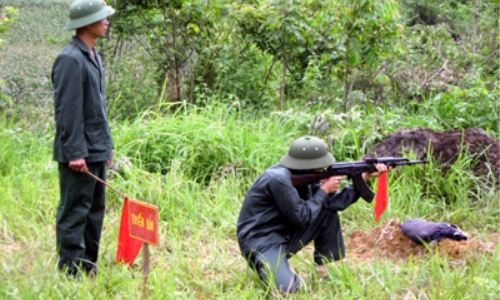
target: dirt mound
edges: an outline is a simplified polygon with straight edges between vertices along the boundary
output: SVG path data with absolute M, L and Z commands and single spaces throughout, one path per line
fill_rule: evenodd
M 346 251 L 346 259 L 350 260 L 373 261 L 379 261 L 383 259 L 396 262 L 401 261 L 405 261 L 412 257 L 415 259 L 422 259 L 435 253 L 432 242 L 426 246 L 414 242 L 404 234 L 400 227 L 400 223 L 396 220 L 392 220 L 387 223 L 377 227 L 369 231 L 354 231 L 348 240 Z M 447 239 L 443 239 L 440 243 L 435 245 L 439 250 L 439 255 L 445 257 L 455 260 L 467 260 L 475 256 L 480 256 L 494 253 L 496 246 L 500 239 L 500 235 L 496 234 L 491 234 L 487 242 L 479 240 L 469 234 L 468 240 L 462 241 L 455 241 Z
M 497 185 L 500 181 L 500 143 L 496 140 L 488 135 L 483 129 L 474 128 L 462 130 L 435 131 L 426 128 L 412 128 L 398 131 L 390 135 L 377 145 L 365 155 L 365 158 L 372 157 L 381 157 L 388 156 L 401 157 L 402 153 L 409 153 L 412 151 L 417 157 L 421 159 L 432 156 L 436 162 L 441 163 L 446 171 L 447 167 L 455 162 L 461 153 L 469 154 L 472 157 L 471 168 L 476 175 L 485 177 L 490 179 L 494 175 Z M 428 152 L 430 148 L 431 153 Z

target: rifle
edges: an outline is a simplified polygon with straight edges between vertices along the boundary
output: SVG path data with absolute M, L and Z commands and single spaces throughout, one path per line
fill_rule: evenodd
M 383 157 L 381 158 L 369 158 L 355 162 L 335 163 L 325 169 L 324 171 L 316 173 L 296 174 L 292 174 L 291 180 L 294 187 L 300 187 L 334 176 L 346 176 L 353 181 L 354 187 L 364 200 L 371 204 L 374 194 L 368 185 L 362 177 L 362 173 L 367 172 L 372 173 L 377 171 L 375 164 L 379 163 L 383 163 L 387 166 L 393 168 L 400 165 L 411 165 L 429 163 L 427 159 L 411 161 L 407 158 L 387 157 Z

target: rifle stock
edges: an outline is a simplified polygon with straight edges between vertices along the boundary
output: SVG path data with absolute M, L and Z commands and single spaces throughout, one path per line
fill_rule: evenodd
M 353 185 L 362 198 L 369 203 L 373 201 L 374 194 L 366 182 L 362 177 L 363 172 L 372 173 L 377 171 L 375 164 L 380 163 L 384 163 L 386 166 L 394 168 L 400 165 L 411 165 L 429 163 L 427 159 L 411 161 L 407 158 L 384 157 L 380 158 L 369 158 L 355 162 L 341 163 L 336 163 L 330 166 L 323 171 L 317 173 L 297 174 L 293 174 L 291 178 L 294 187 L 300 187 L 334 176 L 346 176 L 353 181 Z

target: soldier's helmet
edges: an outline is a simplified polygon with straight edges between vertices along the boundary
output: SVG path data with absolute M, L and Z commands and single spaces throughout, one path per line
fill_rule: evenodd
M 71 30 L 81 28 L 105 19 L 113 14 L 114 14 L 115 10 L 110 6 L 106 5 L 105 1 L 101 0 L 76 0 L 71 4 L 70 9 L 70 14 L 69 21 L 65 28 L 67 30 Z
M 324 168 L 335 163 L 335 159 L 328 151 L 327 145 L 319 138 L 311 136 L 304 136 L 293 141 L 289 149 L 288 153 L 281 158 L 280 163 L 287 168 L 295 170 L 304 170 Z

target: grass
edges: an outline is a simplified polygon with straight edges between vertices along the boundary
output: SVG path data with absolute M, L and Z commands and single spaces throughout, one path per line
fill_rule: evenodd
M 245 192 L 259 173 L 280 159 L 291 140 L 307 132 L 320 133 L 308 128 L 318 115 L 303 108 L 263 116 L 251 115 L 238 107 L 222 107 L 215 105 L 200 109 L 188 106 L 167 117 L 148 111 L 134 121 L 112 123 L 117 160 L 126 156 L 131 162 L 120 171 L 109 171 L 109 183 L 129 196 L 158 206 L 160 215 L 160 247 L 151 247 L 151 271 L 147 287 L 149 299 L 257 299 L 280 298 L 276 290 L 262 286 L 255 274 L 249 270 L 240 254 L 235 234 L 235 224 Z M 142 297 L 143 281 L 140 255 L 131 269 L 114 263 L 123 198 L 109 189 L 99 264 L 101 271 L 97 278 L 84 278 L 80 281 L 69 281 L 56 270 L 55 217 L 59 197 L 57 166 L 52 160 L 53 126 L 51 96 L 48 80 L 53 60 L 71 34 L 63 31 L 68 1 L 0 1 L 20 7 L 19 21 L 5 39 L 10 51 L 2 51 L 0 73 L 10 89 L 18 88 L 14 98 L 16 105 L 2 112 L 0 126 L 0 299 L 137 299 Z M 449 259 L 434 250 L 423 260 L 410 257 L 407 261 L 396 262 L 382 258 L 371 262 L 348 260 L 330 265 L 330 271 L 339 279 L 328 283 L 319 283 L 310 250 L 303 251 L 291 260 L 292 266 L 304 279 L 307 285 L 299 294 L 291 295 L 288 299 L 496 299 L 500 292 L 500 246 L 496 250 L 489 255 L 477 251 L 461 262 Z M 390 175 L 390 205 L 381 220 L 420 218 L 435 221 L 453 222 L 482 241 L 500 233 L 500 206 L 498 189 L 487 187 L 463 169 L 469 158 L 461 157 L 444 177 L 435 164 L 404 167 Z M 324 134 L 339 162 L 356 160 L 385 135 L 401 128 L 422 126 L 444 130 L 433 114 L 412 114 L 403 109 L 373 108 L 374 112 L 368 116 L 362 107 L 354 107 L 347 115 L 326 111 L 323 117 L 336 123 Z M 373 205 L 362 200 L 341 214 L 346 240 L 354 230 L 373 229 Z
M 19 9 L 18 18 L 13 24 L 9 33 L 2 38 L 6 41 L 0 48 L 2 55 L 0 62 L 0 92 L 9 94 L 13 101 L 13 105 L 7 106 L 4 111 L 13 118 L 37 120 L 42 122 L 34 122 L 34 126 L 51 121 L 52 100 L 53 96 L 50 80 L 51 67 L 57 55 L 68 41 L 73 33 L 62 29 L 64 28 L 69 5 L 63 1 L 23 1 L 7 1 L 1 0 L 0 5 L 11 5 Z
M 275 290 L 265 288 L 248 268 L 240 254 L 235 235 L 235 224 L 244 193 L 253 179 L 269 165 L 279 160 L 292 136 L 301 134 L 300 130 L 290 131 L 289 119 L 279 116 L 251 121 L 242 114 L 228 114 L 226 109 L 213 108 L 196 112 L 182 112 L 169 118 L 144 118 L 129 124 L 113 124 L 118 159 L 125 156 L 132 161 L 122 172 L 110 172 L 109 184 L 131 197 L 158 205 L 160 212 L 160 246 L 152 249 L 152 270 L 148 282 L 149 299 L 257 299 L 278 296 Z M 9 299 L 26 299 L 36 297 L 45 299 L 138 299 L 142 294 L 141 256 L 131 269 L 114 263 L 122 201 L 121 196 L 108 190 L 107 209 L 99 265 L 102 271 L 96 279 L 84 278 L 79 282 L 66 280 L 56 269 L 54 222 L 58 198 L 57 165 L 51 161 L 51 144 L 53 132 L 49 129 L 26 131 L 22 125 L 3 120 L 0 133 L 2 140 L 0 166 L 1 177 L 0 200 L 1 261 L 0 270 L 0 295 Z M 351 262 L 331 264 L 331 271 L 339 279 L 331 283 L 320 283 L 316 278 L 312 256 L 306 251 L 291 259 L 292 265 L 306 281 L 308 287 L 289 299 L 491 299 L 500 291 L 498 247 L 492 257 L 483 257 L 481 253 L 458 265 L 437 254 L 429 256 L 427 260 L 413 260 L 397 263 L 383 260 L 372 263 Z M 481 186 L 475 196 L 467 195 L 450 203 L 432 191 L 427 192 L 424 187 L 430 182 L 447 186 L 440 174 L 430 172 L 434 166 L 410 166 L 390 176 L 390 209 L 384 214 L 382 222 L 392 219 L 423 218 L 435 221 L 453 221 L 467 231 L 473 231 L 477 237 L 486 239 L 490 233 L 499 233 L 499 210 L 498 193 Z M 372 205 L 360 201 L 342 214 L 346 238 L 353 230 L 373 228 Z M 195 163 L 219 162 L 221 166 L 234 165 L 234 169 L 214 169 L 209 180 L 197 181 L 192 170 Z M 166 158 L 157 168 L 146 171 L 144 154 L 152 153 L 149 143 L 165 149 Z M 462 179 L 455 182 L 450 194 L 467 190 L 474 182 L 466 173 L 462 173 Z M 192 159 L 193 152 L 198 154 L 200 161 Z M 164 165 L 169 172 L 161 172 Z

